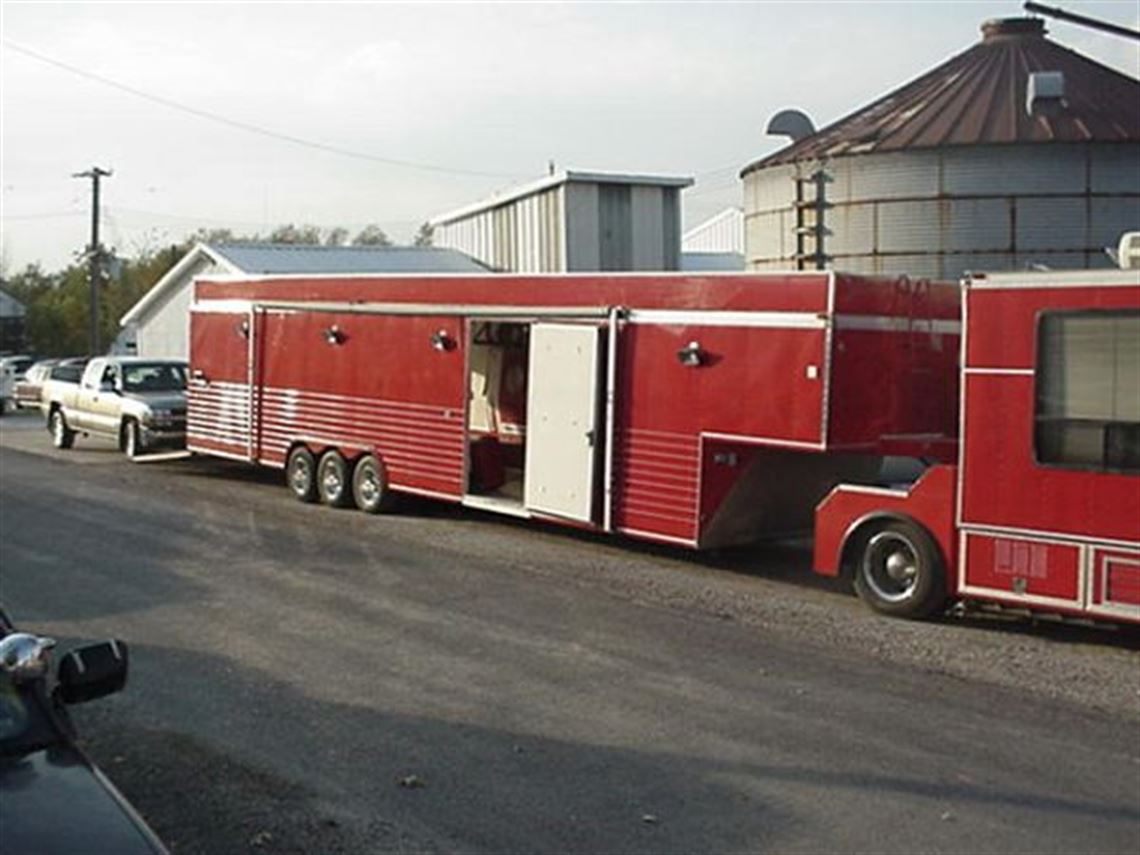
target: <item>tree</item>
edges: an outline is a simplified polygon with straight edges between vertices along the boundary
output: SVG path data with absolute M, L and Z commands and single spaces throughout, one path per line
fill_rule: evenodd
M 321 241 L 320 228 L 310 225 L 297 226 L 290 223 L 278 227 L 271 232 L 268 238 L 268 242 L 273 243 L 305 245 L 319 245 Z
M 324 241 L 325 246 L 343 246 L 348 242 L 349 232 L 346 228 L 337 226 L 327 231 Z
M 387 247 L 392 245 L 391 241 L 384 231 L 377 224 L 371 224 L 364 227 L 352 240 L 352 245 L 357 246 L 366 246 Z
M 429 247 L 433 246 L 433 242 L 434 228 L 427 222 L 423 222 L 414 238 L 413 245 L 417 247 Z

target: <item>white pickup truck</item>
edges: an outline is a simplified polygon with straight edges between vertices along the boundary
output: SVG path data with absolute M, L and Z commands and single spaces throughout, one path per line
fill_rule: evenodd
M 77 433 L 99 435 L 114 439 L 128 456 L 134 457 L 151 448 L 162 445 L 181 446 L 185 441 L 186 419 L 186 362 L 179 360 L 113 356 L 91 359 L 78 384 L 51 382 L 45 385 L 41 404 L 54 445 L 61 449 L 71 448 Z

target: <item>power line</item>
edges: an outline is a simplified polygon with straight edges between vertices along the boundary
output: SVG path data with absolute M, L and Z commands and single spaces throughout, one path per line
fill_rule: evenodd
M 346 149 L 271 130 L 180 103 L 164 97 L 155 95 L 50 57 L 3 38 L 3 44 L 14 51 L 80 76 L 172 109 L 247 132 L 325 152 L 387 165 L 440 173 L 484 177 L 519 179 L 522 175 L 462 169 L 385 157 Z
M 72 210 L 70 211 L 46 212 L 33 214 L 15 215 L 4 214 L 0 215 L 0 219 L 8 221 L 37 220 L 67 217 L 82 216 L 86 212 L 79 210 Z

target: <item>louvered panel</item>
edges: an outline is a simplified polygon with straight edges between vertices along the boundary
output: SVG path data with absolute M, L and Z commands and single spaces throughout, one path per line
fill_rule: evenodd
M 698 526 L 700 445 L 697 437 L 684 434 L 630 428 L 620 434 L 615 451 L 615 521 L 618 528 L 635 532 L 656 534 L 688 541 L 696 539 Z

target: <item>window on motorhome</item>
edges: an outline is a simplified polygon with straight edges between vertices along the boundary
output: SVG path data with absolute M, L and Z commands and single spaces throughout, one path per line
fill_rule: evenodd
M 1119 310 L 1043 314 L 1038 331 L 1037 378 L 1035 422 L 1035 446 L 1038 463 L 1117 472 L 1140 472 L 1140 310 Z

